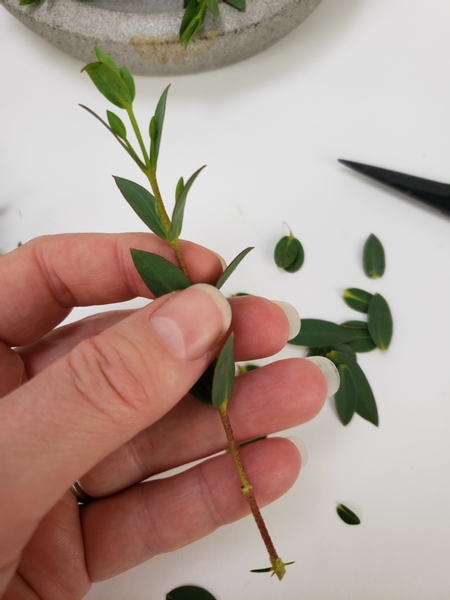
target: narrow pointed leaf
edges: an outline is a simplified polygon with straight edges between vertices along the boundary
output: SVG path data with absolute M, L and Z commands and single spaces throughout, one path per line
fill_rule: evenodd
M 273 567 L 266 567 L 268 568 L 254 569 L 250 570 L 250 572 L 255 573 L 267 573 L 273 571 Z
M 300 259 L 301 263 L 299 267 L 303 264 L 304 252 L 300 241 L 292 235 L 282 237 L 276 245 L 274 252 L 274 257 L 275 263 L 279 268 L 286 269 L 292 265 Z
M 373 234 L 371 234 L 366 241 L 363 250 L 363 268 L 366 275 L 370 278 L 375 279 L 380 277 L 384 274 L 385 268 L 385 255 L 383 247 L 379 239 Z
M 369 304 L 368 315 L 368 330 L 373 341 L 378 348 L 385 351 L 389 346 L 392 338 L 393 330 L 393 321 L 389 306 L 384 297 L 379 294 L 375 294 Z
M 217 0 L 206 0 L 206 5 L 209 11 L 210 10 L 216 17 L 220 17 L 220 12 L 219 7 L 217 3 Z
M 303 319 L 300 333 L 294 338 L 287 343 L 300 346 L 317 347 L 332 346 L 336 344 L 346 343 L 356 337 L 351 330 L 347 330 L 332 322 L 316 319 Z
M 378 412 L 376 402 L 370 385 L 364 373 L 358 363 L 344 353 L 333 350 L 327 354 L 327 358 L 333 361 L 337 366 L 341 364 L 346 364 L 351 372 L 356 391 L 356 403 L 355 412 L 364 419 L 378 427 L 379 421 Z
M 248 247 L 236 256 L 236 257 L 227 267 L 224 271 L 222 275 L 219 279 L 216 284 L 216 289 L 220 289 L 228 279 L 233 272 L 249 252 L 255 248 L 252 247 Z
M 351 308 L 359 312 L 367 313 L 368 309 L 369 303 L 372 297 L 372 294 L 358 288 L 349 288 L 343 291 L 343 298 L 346 304 Z
M 343 424 L 346 425 L 350 422 L 354 414 L 356 406 L 356 396 L 357 398 L 356 390 L 352 375 L 348 365 L 339 363 L 338 368 L 340 379 L 340 385 L 338 390 L 335 394 L 335 402 L 337 411 L 340 419 Z
M 171 263 L 158 255 L 151 253 L 134 249 L 130 249 L 134 265 L 142 279 L 150 291 L 157 297 L 159 297 L 176 290 L 185 289 L 191 285 L 189 279 L 176 267 Z
M 98 62 L 100 62 L 104 63 L 108 66 L 118 74 L 120 74 L 120 70 L 116 63 L 115 62 L 108 54 L 103 51 L 96 45 L 94 45 L 94 53 L 96 57 Z
M 81 71 L 86 71 L 94 84 L 97 88 L 111 103 L 120 108 L 126 109 L 131 106 L 131 98 L 130 91 L 120 75 L 105 63 L 101 62 L 95 62 L 85 66 Z
M 356 320 L 350 320 L 341 324 L 341 327 L 347 328 L 353 332 L 355 336 L 355 339 L 348 342 L 348 344 L 355 352 L 362 353 L 374 350 L 376 347 L 369 332 L 367 322 Z
M 225 0 L 225 2 L 238 9 L 244 12 L 246 9 L 246 0 Z
M 238 373 L 241 374 L 260 368 L 258 365 L 252 364 L 243 364 L 245 365 L 240 365 L 238 368 Z
M 178 239 L 182 229 L 186 201 L 190 189 L 195 180 L 204 167 L 203 166 L 193 174 L 184 186 L 179 195 L 175 204 L 172 216 L 172 225 L 169 234 L 169 240 L 172 241 Z
M 209 592 L 203 588 L 196 586 L 183 586 L 176 588 L 169 592 L 166 596 L 166 600 L 216 600 L 216 598 Z
M 180 43 L 185 49 L 192 38 L 200 28 L 204 21 L 206 13 L 206 7 L 205 0 L 191 0 L 186 9 L 184 14 L 180 28 Z
M 107 119 L 112 131 L 119 137 L 126 140 L 126 128 L 122 120 L 116 115 L 112 111 L 107 110 Z
M 184 180 L 181 176 L 177 183 L 175 194 L 175 201 L 177 201 L 184 187 Z
M 150 157 L 150 162 L 152 166 L 156 167 L 158 159 L 162 134 L 165 114 L 167 97 L 168 91 L 170 86 L 167 86 L 163 92 L 159 100 L 153 117 L 150 123 L 150 136 L 151 140 Z
M 123 196 L 127 201 L 136 213 L 147 226 L 150 230 L 163 239 L 167 239 L 158 214 L 156 210 L 156 201 L 154 197 L 148 190 L 136 183 L 126 179 L 115 176 L 114 179 Z
M 349 525 L 359 525 L 361 522 L 359 518 L 356 514 L 343 504 L 339 504 L 336 508 L 337 513 L 344 522 Z
M 227 340 L 220 353 L 214 371 L 212 386 L 212 405 L 216 408 L 227 404 L 231 397 L 234 389 L 235 373 L 234 346 L 234 334 L 232 333 Z
M 217 363 L 217 358 L 213 362 L 206 370 L 188 392 L 192 395 L 198 400 L 209 406 L 213 406 L 212 401 L 212 386 L 214 374 L 215 367 Z

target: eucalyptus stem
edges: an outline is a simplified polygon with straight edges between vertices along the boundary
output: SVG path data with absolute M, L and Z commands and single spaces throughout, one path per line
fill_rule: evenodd
M 227 409 L 227 404 L 225 401 L 218 409 L 227 439 L 230 452 L 232 456 L 240 479 L 242 492 L 248 504 L 267 550 L 272 567 L 279 580 L 281 580 L 286 572 L 285 565 L 277 553 L 257 503 L 252 486 L 249 480 L 240 456 L 239 450 L 231 425 Z

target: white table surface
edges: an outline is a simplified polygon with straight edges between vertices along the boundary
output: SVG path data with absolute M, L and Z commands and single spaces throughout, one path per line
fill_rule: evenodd
M 344 168 L 335 161 L 340 156 L 450 183 L 450 3 L 446 0 L 325 0 L 295 32 L 257 57 L 216 72 L 173 78 L 137 78 L 137 113 L 146 121 L 164 87 L 172 81 L 160 163 L 161 186 L 170 197 L 180 173 L 187 176 L 204 163 L 209 166 L 192 189 L 186 214 L 184 236 L 211 247 L 230 261 L 246 245 L 257 246 L 227 284 L 226 292 L 244 291 L 294 303 L 302 316 L 340 321 L 359 317 L 340 298 L 343 288 L 359 287 L 385 295 L 392 308 L 395 330 L 390 350 L 360 355 L 359 361 L 373 387 L 380 414 L 379 429 L 356 416 L 345 429 L 338 420 L 331 400 L 314 421 L 285 433 L 300 436 L 309 448 L 309 461 L 290 493 L 263 511 L 281 556 L 296 561 L 282 582 L 248 572 L 268 560 L 250 517 L 186 548 L 156 558 L 108 582 L 94 585 L 88 600 L 163 600 L 170 588 L 189 583 L 207 587 L 219 600 L 382 599 L 450 599 L 450 403 L 448 353 L 450 333 L 450 220 Z M 107 104 L 80 70 L 82 65 L 28 31 L 5 10 L 0 10 L 1 91 L 0 96 L 1 134 L 0 246 L 4 252 L 35 236 L 61 232 L 143 230 L 143 226 L 116 191 L 111 174 L 140 179 L 135 167 L 105 131 L 76 105 L 81 102 L 104 114 Z M 303 270 L 293 276 L 277 270 L 272 261 L 273 246 L 284 233 L 286 221 L 305 246 L 306 258 Z M 373 282 L 364 276 L 360 260 L 363 242 L 372 231 L 383 241 L 388 259 L 384 278 Z M 349 505 L 363 518 L 360 527 L 346 527 L 334 512 L 338 501 Z M 280 356 L 302 355 L 300 349 L 287 349 Z M 78 309 L 72 319 L 88 312 Z

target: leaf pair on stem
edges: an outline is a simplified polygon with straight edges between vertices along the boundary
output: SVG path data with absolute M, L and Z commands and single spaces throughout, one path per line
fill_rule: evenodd
M 97 89 L 113 104 L 127 113 L 137 144 L 136 150 L 129 138 L 126 127 L 121 118 L 111 111 L 107 111 L 107 123 L 87 107 L 83 107 L 101 121 L 133 159 L 148 181 L 151 192 L 139 184 L 124 178 L 114 177 L 115 181 L 124 198 L 150 230 L 171 245 L 178 266 L 156 254 L 136 249 L 130 249 L 134 265 L 149 290 L 157 297 L 181 289 L 185 289 L 191 285 L 188 271 L 179 246 L 179 239 L 182 229 L 187 198 L 192 185 L 203 167 L 194 173 L 186 183 L 180 177 L 175 190 L 175 202 L 170 218 L 162 198 L 157 179 L 157 167 L 164 121 L 168 88 L 161 95 L 148 127 L 149 146 L 146 145 L 133 111 L 135 92 L 133 77 L 126 67 L 118 67 L 108 55 L 95 46 L 96 61 L 84 67 Z M 227 438 L 230 452 L 233 458 L 240 479 L 242 492 L 246 498 L 269 554 L 271 569 L 281 579 L 285 572 L 285 563 L 278 557 L 256 502 L 253 490 L 242 463 L 227 411 L 228 403 L 232 396 L 236 371 L 234 356 L 234 335 L 230 334 L 218 357 L 190 392 L 204 402 L 218 410 Z M 230 263 L 216 284 L 219 289 L 252 248 L 246 248 Z M 204 0 L 192 0 L 200 4 Z

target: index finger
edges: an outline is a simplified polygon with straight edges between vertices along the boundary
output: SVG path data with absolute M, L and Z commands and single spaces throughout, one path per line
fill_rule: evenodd
M 65 319 L 73 307 L 114 303 L 128 300 L 138 296 L 153 297 L 135 269 L 130 253 L 130 247 L 159 254 L 175 264 L 173 252 L 169 244 L 155 235 L 146 233 L 102 234 L 83 234 L 63 234 L 36 238 L 0 258 L 0 339 L 10 346 L 19 346 L 35 342 Z M 222 273 L 222 267 L 217 256 L 201 246 L 185 241 L 180 243 L 192 283 L 215 283 Z

